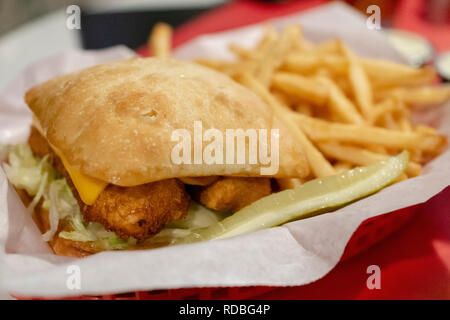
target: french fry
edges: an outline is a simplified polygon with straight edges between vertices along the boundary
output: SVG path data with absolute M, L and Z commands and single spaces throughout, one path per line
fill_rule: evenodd
M 235 54 L 238 58 L 243 59 L 258 59 L 259 57 L 258 53 L 252 50 L 246 49 L 241 47 L 234 44 L 230 44 L 228 47 L 229 50 Z
M 326 54 L 322 55 L 318 55 L 308 52 L 303 52 L 301 53 L 292 53 L 287 56 L 281 68 L 283 70 L 296 73 L 305 74 L 311 73 L 315 71 L 320 67 L 325 67 L 330 72 L 335 75 L 345 75 L 348 64 L 346 60 L 341 56 Z
M 340 173 L 344 171 L 350 170 L 352 167 L 352 165 L 348 162 L 340 161 L 334 165 L 334 169 L 335 169 L 337 173 Z
M 319 57 L 314 55 L 310 53 L 298 52 L 300 53 L 291 54 L 286 58 L 282 65 L 282 69 L 288 71 L 303 74 L 311 73 L 317 70 L 320 65 L 320 61 Z
M 406 172 L 403 172 L 397 179 L 395 182 L 397 183 L 408 179 L 408 174 L 407 176 Z
M 172 27 L 165 23 L 157 23 L 154 27 L 150 36 L 148 43 L 148 45 L 154 57 L 169 57 L 171 49 Z
M 295 74 L 283 72 L 276 72 L 272 79 L 272 87 L 283 92 L 287 94 L 298 98 L 305 101 L 313 103 L 319 105 L 323 105 L 327 102 L 328 94 L 327 89 L 319 84 L 316 80 Z
M 412 126 L 409 120 L 410 118 L 410 111 L 407 107 L 405 103 L 401 101 L 397 101 L 397 106 L 399 111 L 396 113 L 396 117 L 395 118 L 399 128 L 403 131 L 412 131 Z
M 319 67 L 316 71 L 314 75 L 314 77 L 319 78 L 319 77 L 332 78 L 332 74 L 329 71 L 329 70 L 323 67 Z
M 410 123 L 406 117 L 402 117 L 398 119 L 398 124 L 400 128 L 400 130 L 405 131 L 412 131 L 412 127 Z
M 299 27 L 295 26 L 292 26 L 285 28 L 280 37 L 267 52 L 267 53 L 261 56 L 260 61 L 261 62 L 256 69 L 255 74 L 256 78 L 261 82 L 267 87 L 269 86 L 272 78 L 273 73 L 282 63 L 289 51 L 292 47 L 292 42 L 296 37 L 300 38 L 300 31 Z
M 285 95 L 281 92 L 277 90 L 272 90 L 271 93 L 278 101 L 281 104 L 288 109 L 293 107 L 297 102 L 296 99 L 290 96 L 287 96 Z
M 294 110 L 299 113 L 309 116 L 311 116 L 313 115 L 313 111 L 311 105 L 306 103 L 300 102 L 301 103 L 294 104 Z
M 340 89 L 347 97 L 351 97 L 352 96 L 351 87 L 349 82 L 347 78 L 341 77 L 337 76 L 339 77 L 334 77 L 334 79 L 333 79 L 336 84 Z
M 322 142 L 318 144 L 320 150 L 326 155 L 334 159 L 353 164 L 360 166 L 364 166 L 369 165 L 375 162 L 381 161 L 386 159 L 389 157 L 387 155 L 375 153 L 365 149 L 345 145 L 341 145 L 337 143 L 331 142 Z M 406 172 L 408 176 L 412 177 L 420 175 L 421 169 L 420 164 L 410 161 L 407 167 Z
M 334 39 L 322 43 L 316 46 L 315 45 L 314 52 L 316 54 L 336 54 L 340 52 L 340 40 L 336 39 Z
M 366 149 L 373 152 L 386 155 L 389 154 L 386 148 L 382 146 L 378 145 L 368 145 L 367 147 L 366 145 Z
M 383 127 L 390 130 L 399 130 L 399 127 L 391 113 L 385 113 L 383 116 Z
M 389 113 L 392 114 L 398 112 L 398 104 L 392 99 L 385 99 L 375 105 L 372 117 L 372 119 L 371 123 L 373 124 L 382 123 L 384 119 L 384 115 Z
M 264 34 L 257 46 L 255 51 L 261 52 L 265 52 L 270 49 L 278 38 L 279 37 L 275 29 L 270 25 L 265 25 L 264 28 Z
M 222 71 L 222 73 L 225 69 L 229 68 L 234 65 L 234 63 L 220 60 L 208 59 L 200 58 L 202 59 L 198 59 L 194 60 L 195 63 L 214 69 L 218 71 Z
M 420 163 L 424 163 L 424 157 L 423 152 L 422 150 L 412 149 L 413 150 L 409 150 L 410 154 L 410 160 L 414 162 Z
M 382 128 L 365 126 L 350 124 L 334 123 L 298 114 L 293 114 L 292 116 L 307 135 L 311 139 L 318 142 L 323 141 L 337 141 L 353 143 L 364 145 L 370 145 L 374 144 L 383 146 L 389 148 L 396 148 L 401 150 L 406 149 L 417 149 L 432 152 L 438 152 L 445 145 L 446 141 L 445 137 L 440 135 L 423 133 L 395 131 Z
M 292 112 L 280 105 L 276 98 L 272 96 L 265 86 L 250 74 L 243 72 L 237 78 L 238 81 L 262 97 L 262 98 L 272 109 L 287 126 L 289 131 L 293 134 L 302 146 L 310 166 L 313 173 L 316 177 L 323 177 L 335 174 L 335 171 L 333 167 L 311 142 L 297 125 L 291 116 Z
M 428 134 L 439 134 L 437 130 L 431 127 L 423 125 L 417 125 L 415 128 L 416 132 Z
M 416 68 L 389 61 L 365 58 L 358 58 L 359 61 L 374 89 L 387 89 L 402 86 L 410 86 L 429 85 L 433 83 L 436 78 L 436 72 L 432 67 Z M 288 55 L 282 67 L 283 70 L 304 74 L 315 70 L 321 66 L 325 66 L 331 72 L 336 75 L 346 75 L 348 67 L 348 61 L 343 57 L 336 54 L 315 54 L 309 50 L 304 52 L 294 52 Z
M 284 190 L 293 189 L 297 187 L 298 186 L 302 185 L 302 181 L 300 179 L 296 178 L 279 178 L 275 180 L 277 181 L 277 183 L 280 188 L 280 191 Z
M 432 67 L 417 68 L 385 60 L 362 58 L 361 63 L 374 87 L 378 89 L 385 88 L 403 86 L 408 86 L 427 85 L 432 84 L 436 77 L 436 73 Z
M 362 65 L 359 60 L 353 52 L 346 46 L 341 42 L 339 42 L 342 50 L 349 63 L 348 70 L 348 74 L 349 80 L 355 99 L 360 110 L 365 119 L 370 122 L 372 118 L 373 108 L 373 97 L 371 85 L 369 81 L 368 77 Z
M 441 104 L 449 99 L 450 99 L 450 86 L 441 86 L 439 87 L 429 87 L 407 88 L 396 88 L 391 90 L 385 91 L 378 95 L 378 97 L 385 98 L 393 98 L 407 104 L 426 105 L 430 105 Z
M 328 104 L 330 108 L 338 117 L 338 118 L 347 123 L 364 124 L 365 122 L 359 113 L 354 105 L 345 95 L 336 84 L 329 79 L 324 77 L 318 77 L 317 80 L 326 87 L 328 88 L 328 92 L 329 96 L 328 100 Z
M 223 73 L 226 74 L 231 77 L 242 70 L 243 69 L 250 69 L 250 67 L 245 61 L 241 62 L 241 61 L 236 63 L 211 59 L 197 59 L 193 61 L 196 63 L 215 70 Z
M 302 37 L 299 41 L 298 44 L 295 45 L 293 49 L 296 49 L 300 51 L 301 52 L 310 52 L 314 51 L 315 47 L 315 45 Z

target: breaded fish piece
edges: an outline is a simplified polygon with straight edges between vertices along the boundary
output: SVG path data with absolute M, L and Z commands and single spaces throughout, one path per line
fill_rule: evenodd
M 44 137 L 40 134 L 38 130 L 32 127 L 28 142 L 33 152 L 37 156 L 42 157 L 49 153 L 52 163 L 65 177 L 73 193 L 79 204 L 81 212 L 87 221 L 98 222 L 104 225 L 106 229 L 114 232 L 120 237 L 126 239 L 130 236 L 140 240 L 145 239 L 161 230 L 166 223 L 182 218 L 187 212 L 190 199 L 182 182 L 176 179 L 168 179 L 132 187 L 122 187 L 110 184 L 101 193 L 92 206 L 82 203 L 79 195 L 61 161 L 55 154 Z
M 106 229 L 113 231 L 122 238 L 127 238 L 131 236 L 137 239 L 145 239 L 161 230 L 164 225 L 168 222 L 182 218 L 187 213 L 189 202 L 189 197 L 185 190 L 183 183 L 176 179 L 168 179 L 132 187 L 122 187 L 110 184 L 105 189 L 91 206 L 83 205 L 82 210 L 85 220 L 98 222 L 104 225 Z
M 228 211 L 235 212 L 261 198 L 270 194 L 271 192 L 271 183 L 269 178 L 251 178 L 229 177 L 225 177 L 206 187 L 197 190 L 195 194 L 199 202 L 211 209 L 221 211 Z

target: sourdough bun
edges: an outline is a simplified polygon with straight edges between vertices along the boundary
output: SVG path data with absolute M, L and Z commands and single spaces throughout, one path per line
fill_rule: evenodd
M 227 165 L 223 164 L 174 164 L 171 160 L 171 150 L 178 143 L 170 140 L 174 129 L 187 129 L 193 138 L 194 121 L 202 120 L 203 132 L 210 128 L 220 129 L 225 135 L 225 129 L 280 129 L 279 170 L 275 177 L 302 177 L 308 174 L 309 168 L 300 146 L 267 105 L 257 96 L 225 75 L 193 63 L 157 58 L 134 58 L 117 62 L 100 65 L 55 78 L 31 89 L 25 96 L 26 102 L 37 118 L 48 141 L 61 151 L 71 165 L 87 175 L 121 186 L 132 186 L 169 178 L 221 175 L 230 176 L 260 176 L 260 164 Z

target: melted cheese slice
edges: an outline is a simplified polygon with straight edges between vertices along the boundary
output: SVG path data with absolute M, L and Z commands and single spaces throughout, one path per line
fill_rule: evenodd
M 92 205 L 98 197 L 108 184 L 108 183 L 92 177 L 87 176 L 80 172 L 80 170 L 74 168 L 69 164 L 67 160 L 59 150 L 51 144 L 49 143 L 51 147 L 61 160 L 71 179 L 74 185 L 77 190 L 80 197 L 83 202 L 88 205 Z M 38 119 L 33 115 L 33 124 L 43 137 L 45 137 L 41 126 Z
M 53 146 L 51 146 L 52 148 L 61 160 L 71 179 L 74 185 L 77 190 L 80 197 L 83 202 L 88 205 L 92 205 L 100 194 L 105 188 L 108 184 L 108 183 L 98 179 L 85 175 L 78 170 L 74 168 L 68 163 L 67 159 L 63 156 L 61 152 Z

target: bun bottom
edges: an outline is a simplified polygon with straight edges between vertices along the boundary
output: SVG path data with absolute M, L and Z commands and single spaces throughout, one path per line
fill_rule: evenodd
M 59 233 L 69 226 L 62 225 L 48 243 L 54 253 L 57 255 L 80 258 L 88 256 L 101 251 L 88 242 L 75 241 L 59 237 Z M 43 234 L 50 229 L 49 215 L 49 211 L 41 207 L 42 201 L 40 201 L 33 210 L 32 217 L 42 234 Z M 28 206 L 32 200 L 25 190 L 17 188 L 15 189 L 25 206 Z

